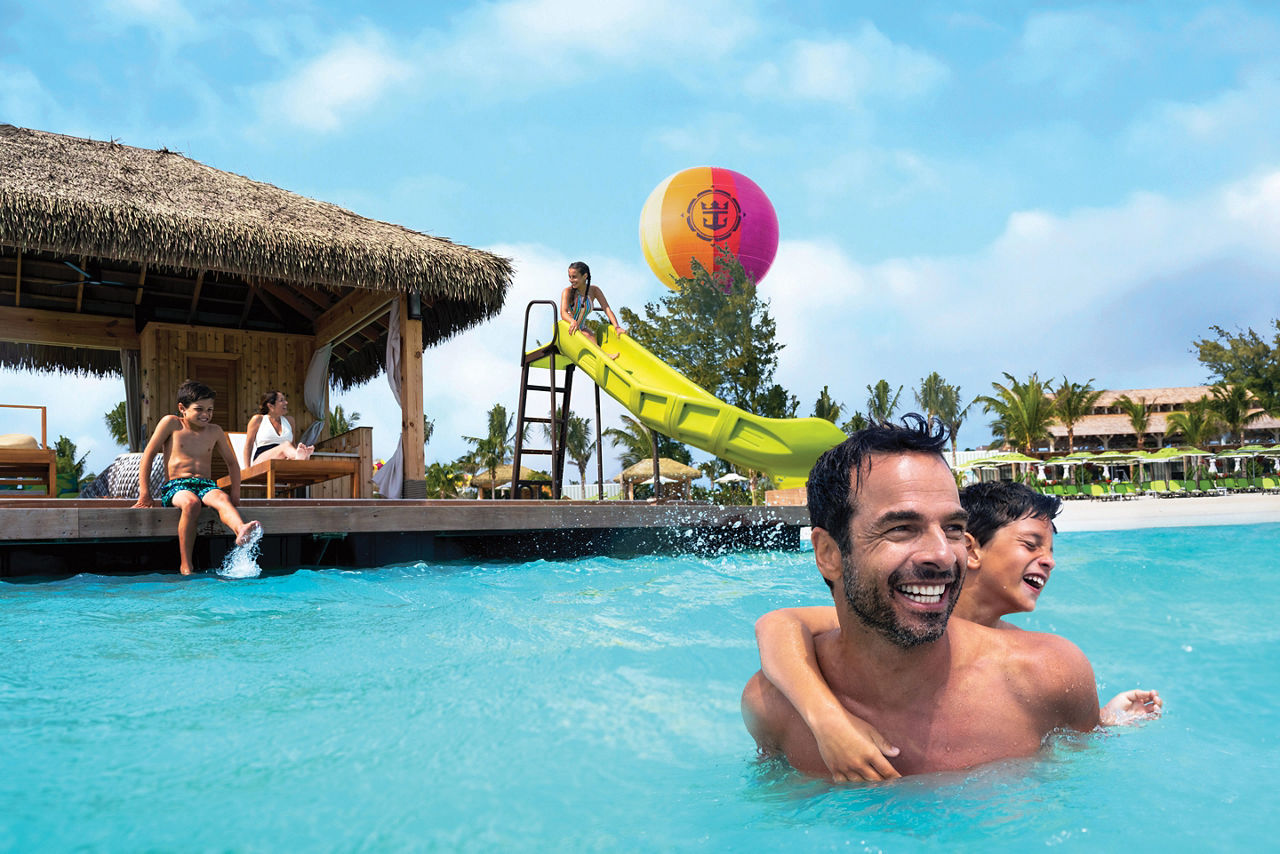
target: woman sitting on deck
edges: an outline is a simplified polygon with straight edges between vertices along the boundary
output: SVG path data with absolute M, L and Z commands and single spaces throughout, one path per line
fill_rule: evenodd
M 249 466 L 272 459 L 294 459 L 301 460 L 309 458 L 314 450 L 314 445 L 293 445 L 295 421 L 288 414 L 288 401 L 282 391 L 272 390 L 263 395 L 259 414 L 254 415 L 247 426 L 244 453 L 244 458 Z

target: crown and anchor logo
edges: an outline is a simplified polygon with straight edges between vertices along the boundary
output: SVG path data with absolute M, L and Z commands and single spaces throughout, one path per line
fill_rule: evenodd
M 743 215 L 741 208 L 736 198 L 726 190 L 717 188 L 702 190 L 691 200 L 683 217 L 689 228 L 701 239 L 708 242 L 722 240 L 730 236 L 740 227 Z

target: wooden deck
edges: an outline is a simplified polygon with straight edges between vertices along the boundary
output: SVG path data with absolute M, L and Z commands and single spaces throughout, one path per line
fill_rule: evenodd
M 410 562 L 477 558 L 527 560 L 602 555 L 623 557 L 655 553 L 706 552 L 750 548 L 786 549 L 799 547 L 799 529 L 809 521 L 804 507 L 731 507 L 692 503 L 437 500 L 244 499 L 240 507 L 243 518 L 261 520 L 265 530 L 260 563 L 264 570 L 288 571 L 302 567 L 331 566 L 362 568 Z M 61 576 L 85 572 L 106 574 L 177 571 L 176 509 L 134 509 L 130 500 L 27 499 L 0 499 L 0 577 Z M 204 569 L 218 565 L 233 542 L 214 512 L 206 509 L 201 520 L 195 561 Z

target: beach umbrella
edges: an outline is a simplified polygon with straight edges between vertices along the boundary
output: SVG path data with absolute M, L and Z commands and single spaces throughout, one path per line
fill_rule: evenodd
M 724 484 L 748 481 L 748 478 L 735 472 L 731 472 L 715 480 L 715 482 L 719 484 Z

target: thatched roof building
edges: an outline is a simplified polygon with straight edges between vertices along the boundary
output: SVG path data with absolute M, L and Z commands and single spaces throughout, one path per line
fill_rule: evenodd
M 361 215 L 202 164 L 167 149 L 151 150 L 0 125 L 0 306 L 118 318 L 137 332 L 150 321 L 249 331 L 321 336 L 317 324 L 334 321 L 334 308 L 363 291 L 406 293 L 421 301 L 423 347 L 434 344 L 500 311 L 514 271 L 508 259 Z M 120 356 L 110 350 L 11 340 L 0 341 L 0 366 L 79 371 L 100 375 L 120 373 Z M 382 318 L 363 318 L 332 338 L 331 380 L 341 388 L 363 382 L 380 373 L 386 329 Z

